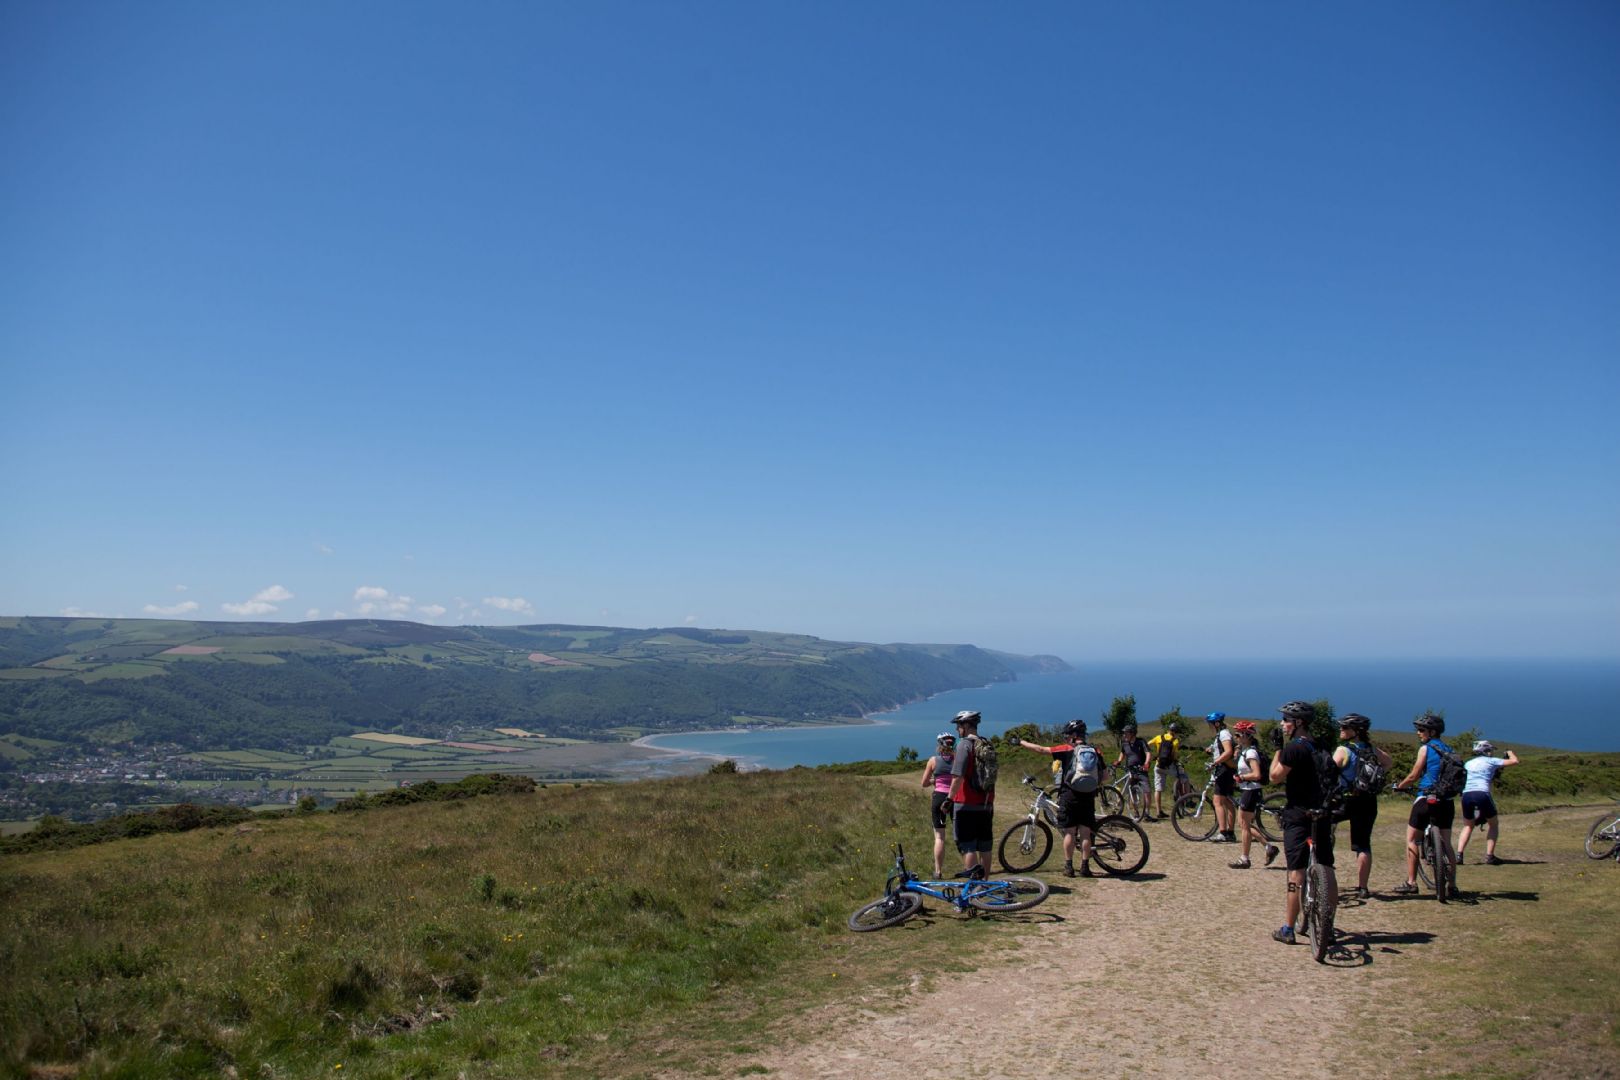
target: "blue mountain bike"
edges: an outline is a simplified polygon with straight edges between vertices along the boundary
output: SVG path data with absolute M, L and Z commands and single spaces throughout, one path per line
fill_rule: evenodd
M 854 912 L 848 920 L 849 929 L 856 932 L 866 932 L 900 924 L 922 910 L 924 896 L 942 901 L 969 915 L 979 912 L 1016 912 L 1034 907 L 1047 898 L 1050 888 L 1043 881 L 1019 877 L 982 880 L 963 878 L 944 880 L 923 880 L 906 869 L 902 846 L 896 842 L 894 868 L 887 881 L 884 895 Z

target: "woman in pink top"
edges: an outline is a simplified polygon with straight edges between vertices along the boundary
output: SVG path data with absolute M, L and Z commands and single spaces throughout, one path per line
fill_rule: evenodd
M 936 736 L 937 753 L 929 758 L 922 776 L 922 786 L 926 789 L 932 785 L 931 814 L 935 837 L 934 848 L 935 877 L 944 877 L 943 861 L 946 848 L 946 830 L 949 825 L 952 811 L 950 795 L 956 736 L 947 732 Z

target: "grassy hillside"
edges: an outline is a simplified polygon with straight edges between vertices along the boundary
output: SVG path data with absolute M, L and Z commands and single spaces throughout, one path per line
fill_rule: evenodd
M 0 1044 L 5 1074 L 24 1077 L 35 1064 L 71 1065 L 87 1076 L 328 1075 L 450 1077 L 471 1061 L 483 1076 L 528 1076 L 591 1055 L 607 1038 L 668 1021 L 720 992 L 752 987 L 768 996 L 783 965 L 802 965 L 811 982 L 828 942 L 843 942 L 847 912 L 880 889 L 886 856 L 874 840 L 918 819 L 911 792 L 873 781 L 801 770 L 787 773 L 698 777 L 613 788 L 570 788 L 351 814 L 325 813 L 0 860 Z
M 405 622 L 346 620 L 288 624 L 26 618 L 0 618 L 0 732 L 80 743 L 172 743 L 210 749 L 303 747 L 363 729 L 433 736 L 460 727 L 521 726 L 544 734 L 604 738 L 726 725 L 741 717 L 760 723 L 851 717 L 951 688 L 1010 680 L 1020 671 L 1063 666 L 1053 658 L 1013 658 L 969 646 L 865 644 L 829 641 L 802 635 L 679 628 L 646 630 L 548 625 L 521 627 L 437 627 Z

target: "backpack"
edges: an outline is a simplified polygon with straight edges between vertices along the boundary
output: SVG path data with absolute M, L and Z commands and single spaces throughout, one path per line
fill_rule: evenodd
M 1440 764 L 1435 781 L 1428 794 L 1440 799 L 1448 799 L 1456 797 L 1463 790 L 1467 778 L 1466 769 L 1461 759 L 1454 753 L 1436 748 L 1431 741 L 1429 748 L 1438 752 Z
M 1176 764 L 1176 749 L 1174 741 L 1168 736 L 1160 737 L 1157 755 L 1157 764 L 1160 769 L 1167 770 Z
M 1378 762 L 1376 755 L 1369 746 L 1366 751 L 1351 748 L 1356 757 L 1356 764 L 1348 788 L 1349 794 L 1355 796 L 1377 795 L 1382 791 L 1386 777 L 1386 771 Z
M 967 774 L 968 782 L 976 792 L 986 793 L 994 791 L 999 766 L 993 742 L 978 736 L 972 736 L 969 741 L 973 762 L 973 770 Z
M 1256 743 L 1253 748 L 1257 752 L 1259 773 L 1259 783 L 1263 786 L 1270 783 L 1270 772 L 1272 760 L 1269 754 Z
M 1102 765 L 1101 758 L 1095 748 L 1088 744 L 1081 744 L 1074 747 L 1071 760 L 1071 769 L 1064 781 L 1070 790 L 1083 794 L 1096 792 L 1100 786 Z
M 1344 799 L 1348 791 L 1343 782 L 1342 770 L 1336 762 L 1332 751 L 1318 748 L 1313 745 L 1312 754 L 1321 795 L 1320 810 L 1336 810 Z

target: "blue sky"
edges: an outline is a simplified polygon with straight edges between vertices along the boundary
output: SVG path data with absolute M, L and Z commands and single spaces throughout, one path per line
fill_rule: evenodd
M 1620 303 L 1620 9 L 1611 3 L 1318 5 L 358 4 L 11 3 L 0 12 L 0 413 L 0 613 L 289 619 L 367 612 L 441 622 L 574 622 L 779 629 L 866 640 L 948 640 L 1073 657 L 1620 656 Z

